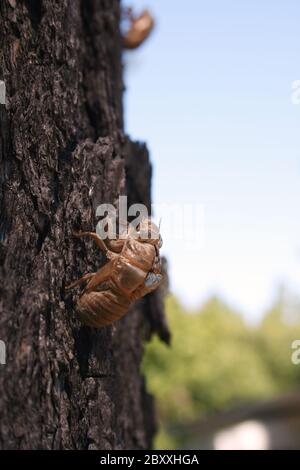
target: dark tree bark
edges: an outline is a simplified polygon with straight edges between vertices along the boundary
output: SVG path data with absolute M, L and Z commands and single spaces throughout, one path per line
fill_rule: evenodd
M 95 231 L 95 209 L 102 202 L 116 203 L 118 195 L 128 193 L 129 201 L 150 204 L 151 167 L 145 146 L 130 142 L 123 134 L 121 45 L 119 28 L 120 6 L 118 0 L 2 0 L 0 4 L 0 80 L 5 81 L 7 92 L 6 105 L 1 105 L 0 158 L 0 339 L 6 342 L 8 362 L 0 367 L 0 447 L 6 449 L 124 449 L 149 448 L 155 427 L 152 397 L 147 394 L 140 368 L 144 339 L 156 331 L 163 339 L 168 340 L 160 293 L 156 292 L 137 303 L 127 316 L 113 326 L 98 330 L 82 326 L 76 317 L 74 307 L 78 293 L 65 293 L 65 286 L 85 272 L 98 270 L 104 260 L 91 244 L 74 239 L 71 234 L 74 227 Z

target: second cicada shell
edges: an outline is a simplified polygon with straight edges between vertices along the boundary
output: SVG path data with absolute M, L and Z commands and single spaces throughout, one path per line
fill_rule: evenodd
M 126 49 L 135 49 L 139 47 L 148 37 L 151 33 L 154 28 L 155 24 L 154 18 L 148 10 L 144 10 L 141 15 L 137 17 L 133 17 L 131 13 L 130 22 L 130 26 L 128 30 L 123 38 L 123 47 Z

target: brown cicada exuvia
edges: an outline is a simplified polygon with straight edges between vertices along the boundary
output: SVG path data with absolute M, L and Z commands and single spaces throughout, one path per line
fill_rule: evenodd
M 155 25 L 155 22 L 153 17 L 149 11 L 145 10 L 137 17 L 133 15 L 130 8 L 128 14 L 130 21 L 130 26 L 128 30 L 123 38 L 123 47 L 126 49 L 135 49 L 139 47 L 148 37 L 152 31 Z
M 88 273 L 70 285 L 65 289 L 71 289 L 86 282 L 85 287 L 81 293 L 77 303 L 77 311 L 82 322 L 87 325 L 98 328 L 108 325 L 121 318 L 128 310 L 131 303 L 156 289 L 162 281 L 161 262 L 159 250 L 162 244 L 159 228 L 154 224 L 150 218 L 144 218 L 133 231 L 129 224 L 125 237 L 113 240 L 108 238 L 102 240 L 97 233 L 89 232 L 77 232 L 73 234 L 77 237 L 90 237 L 94 239 L 97 245 L 107 255 L 108 261 L 97 273 Z

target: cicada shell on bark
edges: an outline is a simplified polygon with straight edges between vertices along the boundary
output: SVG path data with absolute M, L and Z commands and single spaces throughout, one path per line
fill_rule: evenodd
M 154 18 L 148 10 L 144 10 L 139 17 L 135 17 L 131 14 L 130 20 L 131 22 L 130 27 L 123 38 L 123 47 L 126 49 L 135 49 L 139 47 L 148 37 L 151 33 L 154 28 L 155 24 Z
M 86 282 L 86 285 L 77 301 L 77 312 L 81 321 L 88 326 L 99 328 L 111 324 L 126 314 L 132 302 L 142 297 L 156 289 L 162 281 L 162 272 L 160 254 L 160 249 L 162 242 L 158 227 L 149 219 L 144 219 L 139 226 L 138 231 L 133 231 L 129 229 L 125 239 L 103 241 L 95 232 L 79 232 L 73 235 L 77 237 L 92 237 L 100 249 L 106 253 L 108 261 L 98 272 L 85 274 L 82 278 L 72 283 L 67 289 L 73 288 Z

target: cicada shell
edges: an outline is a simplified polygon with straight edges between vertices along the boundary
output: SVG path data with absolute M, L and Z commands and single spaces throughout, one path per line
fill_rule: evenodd
M 139 47 L 148 37 L 152 31 L 155 25 L 155 22 L 153 17 L 149 11 L 144 10 L 140 16 L 136 17 L 131 16 L 131 22 L 130 27 L 123 39 L 123 47 L 126 49 L 135 49 Z
M 77 303 L 77 312 L 81 321 L 88 326 L 99 328 L 111 324 L 126 314 L 132 302 L 155 290 L 162 281 L 161 261 L 159 252 L 162 242 L 158 227 L 149 219 L 144 219 L 140 224 L 138 232 L 129 230 L 125 239 L 109 240 L 104 241 L 94 232 L 80 232 L 73 234 L 77 237 L 92 237 L 100 249 L 106 253 L 108 261 L 98 272 L 85 274 L 82 278 L 72 283 L 67 289 L 86 283 Z

